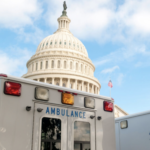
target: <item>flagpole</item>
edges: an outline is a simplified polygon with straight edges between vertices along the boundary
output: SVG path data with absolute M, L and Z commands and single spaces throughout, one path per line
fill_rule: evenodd
M 111 96 L 111 86 L 110 88 L 110 98 Z

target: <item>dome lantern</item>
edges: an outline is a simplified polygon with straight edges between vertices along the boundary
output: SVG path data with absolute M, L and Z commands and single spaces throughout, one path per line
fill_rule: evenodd
M 71 21 L 68 17 L 67 14 L 67 10 L 66 12 L 67 6 L 65 0 L 63 5 L 64 9 L 62 12 L 62 14 L 58 19 L 58 25 L 59 23 L 58 30 L 55 32 L 61 32 L 59 31 L 64 32 L 62 31 L 67 32 L 71 33 L 69 30 L 69 25 Z

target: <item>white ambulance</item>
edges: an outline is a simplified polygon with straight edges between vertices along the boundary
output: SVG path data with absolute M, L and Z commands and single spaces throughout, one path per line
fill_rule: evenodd
M 15 77 L 4 74 L 0 74 L 0 150 L 116 150 L 115 141 L 114 105 L 111 98 L 88 93 L 62 87 L 39 82 L 27 79 Z
M 150 111 L 147 111 L 143 112 L 130 115 L 125 116 L 118 118 L 115 119 L 116 139 L 116 150 L 150 150 Z

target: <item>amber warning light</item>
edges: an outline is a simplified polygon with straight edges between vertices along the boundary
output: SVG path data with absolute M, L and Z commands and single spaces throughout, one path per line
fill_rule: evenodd
M 62 93 L 62 103 L 64 104 L 73 105 L 74 103 L 74 96 L 72 94 L 68 93 Z

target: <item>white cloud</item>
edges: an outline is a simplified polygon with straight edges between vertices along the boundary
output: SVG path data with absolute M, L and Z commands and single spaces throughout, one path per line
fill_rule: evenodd
M 133 1 L 126 0 L 124 4 L 119 7 L 119 11 L 117 13 L 117 18 L 121 25 L 122 24 L 123 26 L 123 23 L 125 27 L 130 27 L 130 32 L 134 32 L 142 34 L 150 34 L 150 2 L 149 0 L 131 0 Z
M 36 44 L 37 48 L 39 43 L 40 42 L 45 38 L 47 34 L 39 28 L 35 27 L 34 28 L 32 32 L 25 32 L 23 28 L 17 29 L 19 30 L 15 30 L 15 33 L 16 31 L 18 35 L 18 39 L 23 40 L 25 42 L 31 42 L 35 44 Z
M 101 73 L 105 74 L 114 72 L 116 69 L 119 69 L 119 66 L 114 66 L 114 67 L 102 70 Z
M 9 48 L 9 52 L 6 50 L 0 50 L 0 72 L 3 73 L 9 74 L 17 76 L 22 76 L 25 72 L 26 74 L 26 63 L 29 59 L 31 57 L 31 53 L 26 49 L 22 49 L 14 47 L 15 48 Z
M 106 60 L 102 60 L 98 61 L 100 60 L 94 62 L 95 67 L 97 67 L 105 64 L 111 61 L 109 60 L 111 59 L 104 59 Z
M 68 16 L 72 21 L 70 27 L 70 28 L 73 33 L 76 36 L 82 39 L 91 40 L 95 40 L 95 39 L 100 42 L 107 41 L 105 40 L 110 41 L 133 42 L 132 39 L 134 38 L 139 39 L 139 38 L 143 39 L 145 37 L 150 36 L 150 1 L 148 0 L 131 0 L 133 1 L 125 0 L 122 5 L 117 6 L 117 2 L 114 0 L 93 0 L 95 1 L 88 0 L 90 1 L 84 0 L 69 0 L 71 1 L 67 1 L 68 9 L 67 8 Z M 45 16 L 46 21 L 52 26 L 58 26 L 57 23 L 56 18 L 57 18 L 61 15 L 62 7 L 63 0 L 57 0 L 53 1 L 49 1 L 48 3 L 50 8 Z M 144 39 L 148 40 L 148 38 Z
M 42 11 L 40 4 L 38 1 L 39 0 L 1 0 L 0 3 L 0 26 L 8 28 L 19 28 L 26 25 L 32 25 L 34 21 L 35 20 L 39 17 Z
M 120 86 L 122 83 L 124 76 L 122 73 L 120 73 L 117 79 L 117 84 Z

